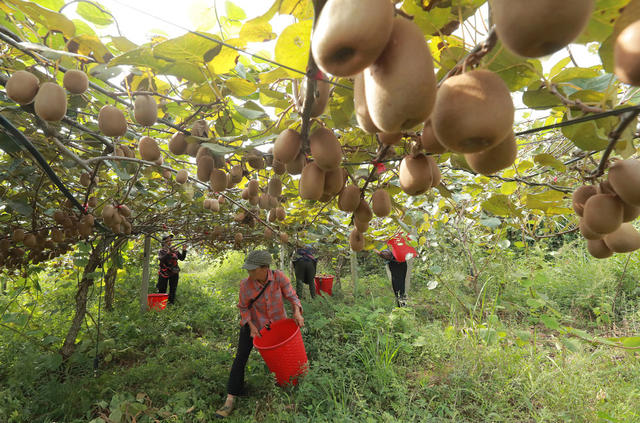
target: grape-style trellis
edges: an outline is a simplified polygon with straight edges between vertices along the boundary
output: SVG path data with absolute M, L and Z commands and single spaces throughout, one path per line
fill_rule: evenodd
M 36 101 L 15 102 L 7 89 L 0 92 L 0 176 L 0 266 L 8 278 L 23 278 L 68 251 L 85 251 L 86 261 L 76 300 L 76 315 L 62 351 L 66 357 L 71 353 L 86 307 L 87 292 L 100 267 L 130 239 L 146 236 L 145 251 L 149 258 L 149 237 L 172 230 L 178 240 L 218 253 L 231 248 L 316 241 L 342 261 L 348 250 L 372 249 L 400 230 L 413 234 L 419 247 L 440 236 L 455 236 L 445 226 L 454 215 L 474 224 L 482 239 L 498 241 L 509 228 L 521 231 L 523 239 L 533 240 L 578 230 L 578 223 L 569 201 L 570 194 L 580 185 L 597 185 L 602 195 L 616 196 L 606 178 L 610 164 L 634 157 L 639 97 L 638 89 L 621 81 L 614 73 L 614 43 L 621 32 L 640 17 L 640 0 L 596 0 L 593 5 L 575 43 L 585 45 L 600 64 L 581 68 L 566 41 L 546 72 L 540 59 L 519 56 L 501 42 L 500 17 L 490 10 L 499 10 L 502 2 L 481 0 L 433 1 L 408 0 L 393 2 L 389 16 L 422 33 L 434 66 L 433 98 L 449 89 L 452 79 L 479 70 L 497 77 L 525 112 L 515 115 L 522 122 L 509 123 L 517 144 L 517 158 L 494 170 L 478 173 L 461 152 L 425 148 L 426 129 L 422 123 L 400 128 L 395 135 L 373 130 L 363 121 L 362 106 L 374 107 L 369 99 L 358 102 L 359 75 L 335 76 L 319 69 L 328 67 L 311 47 L 322 44 L 323 11 L 342 7 L 339 0 L 276 0 L 265 14 L 248 20 L 244 11 L 227 1 L 226 17 L 216 9 L 208 31 L 189 31 L 175 39 L 157 36 L 141 46 L 128 40 L 109 11 L 94 1 L 41 0 L 37 1 L 7 0 L 0 4 L 1 84 L 6 87 L 14 73 L 25 70 L 37 78 L 40 89 L 47 82 L 63 86 L 64 75 L 79 70 L 88 76 L 88 88 L 80 93 L 65 92 L 67 108 L 61 119 L 44 118 Z M 313 145 L 320 127 L 336 135 L 338 163 L 312 172 L 306 168 L 323 164 L 323 149 Z M 413 193 L 401 179 L 409 159 L 429 163 L 429 184 Z M 271 147 L 286 129 L 299 138 L 301 152 L 285 164 Z M 108 136 L 99 115 L 106 105 L 121 111 L 127 128 L 117 136 Z M 356 186 L 358 211 L 344 205 L 341 194 L 344 184 Z M 270 23 L 276 15 L 292 15 L 295 22 L 276 35 Z M 154 103 L 158 114 L 147 124 L 138 116 L 140 102 Z M 275 40 L 275 54 L 254 54 L 256 44 Z M 408 65 L 409 73 L 397 91 L 426 76 Z M 151 160 L 139 145 L 144 136 L 156 141 Z M 373 194 L 388 198 L 388 208 L 372 204 Z M 432 116 L 437 134 L 444 134 L 437 110 Z M 363 89 L 370 95 L 373 77 L 364 76 Z M 552 14 L 556 2 L 538 1 Z

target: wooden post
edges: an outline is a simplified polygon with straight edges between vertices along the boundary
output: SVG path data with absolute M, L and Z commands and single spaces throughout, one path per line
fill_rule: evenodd
M 141 311 L 148 311 L 148 305 L 147 298 L 149 286 L 150 272 L 150 246 L 151 238 L 149 235 L 145 235 L 144 245 L 143 268 L 142 276 L 142 280 L 140 288 L 140 303 Z
M 351 274 L 352 278 L 353 292 L 354 297 L 356 296 L 357 292 L 358 272 L 357 255 L 355 251 L 351 250 L 350 253 Z
M 285 256 L 286 258 L 286 244 L 281 242 L 280 247 L 280 268 L 283 272 L 287 270 L 288 268 L 286 265 Z M 291 278 L 291 274 L 290 272 L 290 276 Z

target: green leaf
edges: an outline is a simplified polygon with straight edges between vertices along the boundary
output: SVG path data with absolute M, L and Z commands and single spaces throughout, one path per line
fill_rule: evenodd
M 275 48 L 275 60 L 294 69 L 300 70 L 304 73 L 307 65 L 310 43 L 310 37 L 312 26 L 312 20 L 307 20 L 290 25 L 284 29 L 278 38 Z M 291 76 L 300 77 L 300 73 L 291 71 L 287 69 L 287 73 Z
M 228 19 L 233 20 L 237 20 L 241 21 L 246 19 L 246 14 L 243 9 L 231 2 L 231 1 L 227 0 L 225 5 L 226 7 L 226 15 Z
M 603 41 L 612 34 L 615 22 L 623 9 L 629 2 L 629 0 L 596 0 L 596 5 L 586 29 L 575 42 L 583 44 L 594 41 L 599 42 Z
M 138 46 L 125 37 L 113 36 L 112 35 L 111 40 L 116 49 L 123 53 L 126 52 L 130 51 L 137 48 Z
M 22 149 L 21 145 L 16 142 L 13 137 L 9 136 L 8 134 L 3 131 L 0 131 L 0 149 L 4 150 L 7 153 L 14 153 Z
M 523 94 L 522 99 L 523 103 L 530 108 L 545 109 L 562 105 L 562 103 L 558 97 L 549 92 L 544 84 L 540 81 L 533 82 Z
M 13 200 L 7 199 L 2 201 L 9 207 L 15 211 L 27 217 L 31 216 L 33 212 L 33 208 L 25 201 L 21 200 Z
M 492 197 L 482 203 L 482 208 L 487 211 L 498 216 L 520 216 L 520 213 L 514 205 L 506 195 L 498 194 L 494 194 Z
M 105 8 L 101 5 L 97 3 L 82 2 L 77 5 L 76 11 L 79 15 L 88 21 L 101 26 L 105 26 L 109 25 L 113 23 L 113 19 L 111 15 L 100 10 L 100 9 L 105 10 Z M 100 8 L 96 7 L 100 5 Z
M 560 330 L 560 325 L 554 317 L 547 315 L 544 315 L 540 316 L 540 319 L 545 326 L 550 329 L 555 330 Z
M 489 217 L 487 218 L 481 218 L 479 222 L 483 225 L 488 227 L 491 229 L 495 229 L 500 226 L 501 222 L 501 220 L 495 217 Z
M 542 74 L 542 66 L 538 60 L 534 59 L 528 59 L 515 55 L 504 48 L 496 47 L 482 61 L 489 64 L 488 69 L 498 74 L 505 82 L 511 91 L 518 91 L 539 79 Z
M 617 120 L 615 116 L 594 121 L 591 121 L 563 127 L 561 130 L 564 136 L 571 140 L 576 146 L 585 151 L 597 151 L 605 149 L 609 143 L 608 134 L 611 128 Z
M 70 38 L 74 36 L 75 32 L 75 27 L 72 21 L 62 14 L 41 7 L 31 2 L 16 0 L 5 0 L 7 3 L 12 4 L 31 18 L 36 22 L 42 25 L 49 30 L 61 32 L 65 37 Z
M 185 62 L 193 64 L 202 64 L 206 62 L 205 55 L 207 55 L 209 60 L 219 53 L 222 48 L 220 44 L 193 33 L 188 33 L 179 37 L 168 40 L 155 45 L 152 49 L 155 58 L 170 62 Z M 217 35 L 202 33 L 205 35 L 216 40 L 221 40 Z M 210 51 L 219 52 L 212 55 Z
M 239 78 L 230 78 L 225 81 L 225 86 L 237 97 L 243 97 L 248 96 L 256 92 L 257 88 L 255 84 L 247 80 Z
M 219 154 L 226 154 L 231 153 L 236 151 L 236 149 L 213 143 L 202 143 L 201 146 L 204 147 L 208 148 L 210 150 L 214 153 Z
M 546 153 L 542 153 L 534 156 L 534 161 L 542 166 L 548 166 L 560 172 L 564 172 L 566 170 L 566 166 L 561 162 L 551 155 Z

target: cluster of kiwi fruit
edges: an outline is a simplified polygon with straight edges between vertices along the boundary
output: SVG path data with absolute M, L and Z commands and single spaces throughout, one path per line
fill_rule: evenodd
M 640 183 L 640 161 L 634 159 L 618 160 L 610 167 L 607 180 L 602 182 L 598 185 L 585 185 L 575 190 L 572 197 L 573 209 L 580 218 L 579 229 L 582 235 L 587 241 L 587 249 L 592 256 L 598 258 L 608 258 L 614 253 L 622 253 L 634 251 L 640 248 L 640 234 L 630 222 L 640 215 L 640 192 L 637 188 Z
M 36 115 L 45 121 L 54 122 L 59 121 L 66 115 L 67 107 L 67 92 L 74 94 L 83 94 L 87 89 L 89 84 L 87 75 L 83 72 L 79 70 L 70 70 L 65 73 L 62 87 L 55 82 L 45 82 L 41 84 L 39 79 L 33 74 L 25 70 L 21 70 L 13 73 L 8 80 L 5 88 L 9 98 L 21 105 L 26 105 L 33 102 Z
M 56 233 L 45 228 L 37 231 L 27 232 L 19 228 L 14 230 L 11 236 L 0 239 L 0 266 L 10 271 L 18 269 L 20 266 L 29 262 L 35 264 L 49 260 L 59 256 L 69 251 L 70 247 L 63 239 L 59 240 L 56 239 Z
M 101 214 L 104 224 L 110 228 L 115 234 L 126 234 L 128 235 L 132 233 L 132 225 L 129 219 L 131 218 L 131 211 L 129 207 L 124 204 L 112 205 L 114 204 L 106 204 L 103 208 Z

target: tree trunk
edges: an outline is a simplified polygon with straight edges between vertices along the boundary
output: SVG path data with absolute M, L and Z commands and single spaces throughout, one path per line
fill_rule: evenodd
M 285 258 L 286 256 L 286 244 L 282 243 L 280 245 L 280 269 L 284 272 L 286 268 L 287 270 Z M 290 278 L 292 278 L 292 273 L 290 273 Z
M 353 296 L 355 297 L 357 293 L 358 272 L 357 253 L 351 249 L 350 253 L 350 257 L 351 273 L 353 289 Z
M 150 272 L 149 265 L 150 267 L 150 247 L 151 237 L 146 234 L 144 242 L 144 247 L 143 268 L 142 279 L 139 298 L 140 302 L 140 307 L 142 312 L 148 311 L 148 304 L 147 299 L 149 286 Z
M 76 304 L 75 315 L 60 352 L 65 361 L 72 355 L 75 349 L 75 344 L 80 328 L 85 317 L 87 305 L 89 287 L 93 284 L 94 275 L 90 275 L 95 271 L 97 267 L 102 265 L 104 253 L 113 238 L 105 236 L 99 240 L 97 245 L 93 249 L 88 259 L 88 262 L 83 271 L 83 275 L 79 285 L 76 297 Z
M 105 291 L 104 295 L 105 303 L 105 309 L 108 311 L 112 311 L 115 294 L 115 284 L 118 267 L 113 264 L 109 268 L 105 276 Z
M 341 291 L 341 274 L 343 266 L 344 266 L 345 256 L 341 254 L 340 253 L 337 260 L 337 264 L 335 270 L 335 280 L 334 287 L 336 292 L 340 293 Z

